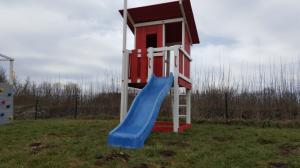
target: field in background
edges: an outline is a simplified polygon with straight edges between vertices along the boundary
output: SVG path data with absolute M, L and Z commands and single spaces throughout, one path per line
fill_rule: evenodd
M 222 65 L 218 67 L 203 68 L 202 66 L 194 67 L 192 73 L 193 82 L 192 105 L 192 116 L 193 120 L 227 121 L 255 121 L 268 123 L 272 121 L 289 122 L 300 122 L 300 61 L 295 60 L 295 62 L 287 64 L 282 64 L 258 65 L 256 69 L 251 71 L 246 68 L 238 72 Z M 120 94 L 120 73 L 113 71 L 105 71 L 105 75 L 95 81 L 90 81 L 84 80 L 72 82 L 51 81 L 45 82 L 38 82 L 28 79 L 24 81 L 17 80 L 14 82 L 16 91 L 15 98 L 15 119 L 44 119 L 64 117 L 80 118 L 93 118 L 101 116 L 107 118 L 116 118 L 119 116 Z M 171 102 L 169 97 L 164 103 L 161 109 L 161 117 L 166 118 L 171 118 Z M 133 89 L 130 92 L 130 101 L 134 98 L 138 91 Z M 0 81 L 5 81 L 5 73 L 2 69 L 0 72 Z
M 238 73 L 228 66 L 221 65 L 218 67 L 194 67 L 192 73 L 193 82 L 192 105 L 192 118 L 195 120 L 203 120 L 228 121 L 232 120 L 247 121 L 300 121 L 300 62 L 296 60 L 292 63 L 280 64 L 258 65 L 256 69 L 250 71 L 249 69 L 243 68 Z M 32 119 L 36 118 L 43 119 L 65 117 L 69 117 L 94 118 L 98 116 L 103 116 L 110 118 L 116 118 L 119 116 L 120 94 L 120 73 L 113 71 L 105 71 L 104 75 L 97 80 L 93 81 L 80 80 L 72 82 L 62 82 L 59 80 L 54 81 L 38 82 L 28 79 L 24 81 L 15 80 L 16 93 L 15 98 L 15 115 L 16 119 Z M 167 99 L 161 109 L 161 117 L 171 117 L 170 98 Z M 138 91 L 133 89 L 130 92 L 130 101 L 134 98 Z M 6 73 L 0 71 L 0 81 L 6 80 L 2 76 Z
M 202 123 L 194 124 L 192 129 L 182 134 L 175 134 L 171 133 L 165 134 L 153 133 L 147 141 L 144 149 L 134 150 L 127 150 L 108 147 L 106 144 L 107 133 L 117 124 L 117 120 L 53 120 L 22 121 L 18 121 L 13 124 L 0 127 L 0 167 L 22 167 L 26 168 L 41 167 L 54 167 L 58 168 L 63 167 L 109 167 L 116 168 L 121 167 L 140 168 L 195 167 L 215 168 L 222 167 L 237 167 L 288 168 L 286 167 L 296 168 L 300 167 L 300 134 L 299 129 L 289 128 L 267 128 L 239 125 L 229 125 Z
M 297 79 L 290 83 L 287 79 L 281 82 L 268 85 L 265 83 L 258 86 L 256 90 L 245 87 L 239 88 L 238 83 L 225 87 L 226 83 L 222 83 L 222 77 L 220 81 L 204 80 L 201 87 L 197 86 L 201 81 L 195 82 L 195 87 L 192 94 L 192 116 L 193 120 L 230 121 L 230 120 L 249 121 L 263 121 L 267 122 L 274 121 L 285 121 L 300 122 L 300 92 L 296 85 L 300 83 Z M 50 82 L 38 83 L 28 80 L 24 82 L 16 82 L 15 109 L 15 119 L 32 119 L 37 118 L 41 119 L 65 117 L 72 117 L 93 118 L 99 116 L 103 116 L 111 118 L 115 118 L 119 116 L 120 95 L 119 92 L 119 80 L 113 76 L 108 76 L 107 83 L 102 85 L 75 83 L 66 83 L 68 84 Z M 168 97 L 161 109 L 161 116 L 171 118 L 171 101 Z M 130 91 L 130 101 L 134 98 L 138 91 L 134 89 Z

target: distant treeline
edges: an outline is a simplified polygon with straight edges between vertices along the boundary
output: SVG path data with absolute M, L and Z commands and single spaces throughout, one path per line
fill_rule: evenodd
M 263 121 L 300 121 L 300 94 L 299 89 L 300 81 L 299 64 L 295 63 L 292 68 L 296 71 L 291 72 L 291 66 L 282 65 L 276 71 L 271 68 L 267 72 L 260 68 L 253 76 L 247 75 L 241 75 L 238 79 L 234 79 L 232 69 L 220 66 L 217 74 L 208 69 L 204 70 L 198 70 L 194 68 L 193 75 L 192 114 L 192 119 L 197 120 L 225 121 L 236 120 Z M 37 83 L 29 79 L 22 82 L 15 81 L 16 94 L 15 95 L 15 119 L 24 119 L 66 117 L 95 118 L 105 117 L 116 118 L 119 116 L 120 95 L 120 77 L 115 73 L 108 72 L 103 81 L 98 83 L 85 81 L 81 82 L 64 83 L 58 82 L 47 82 Z M 166 118 L 171 116 L 171 100 L 169 96 L 161 108 L 161 117 Z M 129 95 L 131 101 L 139 90 L 131 89 Z

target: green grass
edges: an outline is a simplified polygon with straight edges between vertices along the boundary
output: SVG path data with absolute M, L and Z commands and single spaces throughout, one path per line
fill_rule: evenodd
M 151 167 L 155 168 L 166 167 L 179 167 L 216 168 L 220 167 L 231 168 L 264 167 L 291 167 L 300 168 L 300 129 L 294 128 L 263 128 L 239 125 L 203 124 L 194 124 L 192 129 L 184 133 L 180 134 L 167 133 L 167 134 L 152 133 L 145 145 L 144 149 L 134 150 L 129 150 L 112 148 L 107 146 L 106 142 L 107 134 L 117 123 L 117 121 L 107 120 L 42 120 L 38 121 L 18 121 L 13 124 L 0 127 L 0 168 L 15 168 L 22 167 L 26 168 L 43 167 L 53 168 L 78 167 Z

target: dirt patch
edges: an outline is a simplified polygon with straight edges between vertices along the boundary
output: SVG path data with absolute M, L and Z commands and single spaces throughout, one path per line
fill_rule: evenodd
M 149 165 L 148 165 L 144 163 L 140 164 L 132 168 L 149 168 Z
M 129 155 L 125 153 L 121 152 L 114 152 L 110 154 L 109 154 L 104 157 L 106 161 L 110 161 L 115 160 L 117 159 L 122 161 L 124 162 L 128 162 L 129 160 Z
M 281 147 L 280 148 L 280 154 L 284 156 L 293 155 L 298 154 L 300 151 L 300 145 L 285 145 Z
M 233 137 L 231 136 L 227 137 L 223 136 L 216 136 L 212 137 L 213 140 L 218 142 L 227 143 L 233 140 Z
M 287 163 L 279 162 L 269 162 L 268 165 L 269 168 L 288 168 L 288 164 Z
M 168 157 L 166 158 L 172 157 L 176 155 L 176 152 L 169 150 L 164 150 L 160 152 L 160 155 L 164 157 Z
M 34 142 L 29 145 L 31 153 L 34 154 L 36 154 L 40 152 L 45 149 L 56 147 L 55 145 L 44 144 L 40 142 Z
M 43 144 L 40 142 L 34 142 L 29 145 L 29 146 L 33 148 L 39 147 Z
M 273 144 L 276 143 L 274 141 L 262 138 L 258 138 L 257 140 L 257 144 L 258 143 L 262 145 Z
M 100 166 L 102 166 L 106 163 L 104 162 L 109 162 L 115 160 L 119 160 L 123 162 L 123 163 L 127 163 L 129 160 L 130 155 L 129 157 L 129 155 L 123 152 L 115 152 L 115 151 L 111 153 L 106 155 L 98 154 L 96 156 L 97 162 L 96 160 L 95 165 Z

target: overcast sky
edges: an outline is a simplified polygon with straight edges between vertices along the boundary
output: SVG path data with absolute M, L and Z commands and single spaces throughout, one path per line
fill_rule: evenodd
M 93 79 L 103 75 L 108 70 L 119 72 L 121 65 L 122 27 L 122 19 L 117 11 L 123 7 L 123 0 L 0 0 L 0 52 L 16 59 L 16 71 L 18 78 L 30 77 L 37 80 L 46 80 L 59 77 L 66 80 Z M 278 64 L 282 62 L 287 64 L 299 61 L 300 53 L 300 0 L 191 0 L 201 41 L 201 45 L 194 45 L 192 49 L 193 67 L 204 67 L 212 70 L 222 65 L 229 66 L 235 72 L 249 71 L 256 69 L 258 65 Z M 129 0 L 129 8 L 161 2 L 168 2 L 168 0 Z M 129 48 L 133 47 L 132 34 L 129 38 Z

